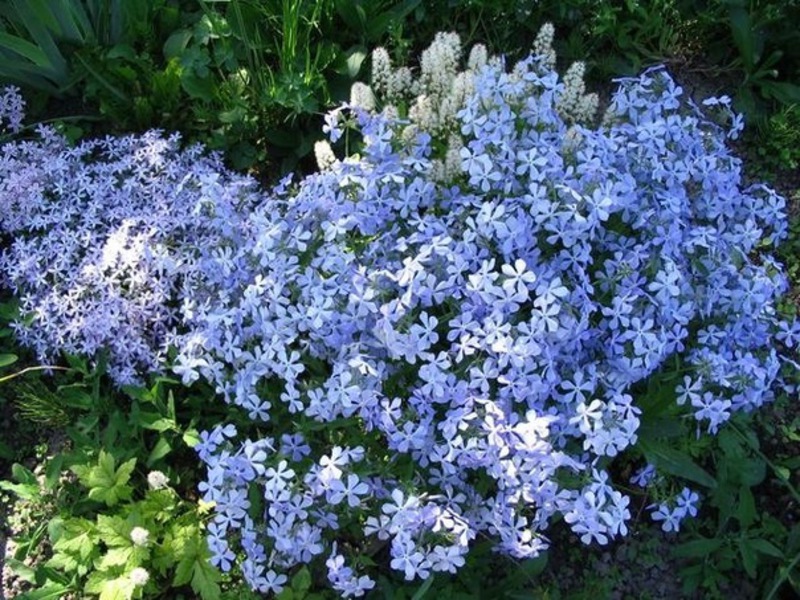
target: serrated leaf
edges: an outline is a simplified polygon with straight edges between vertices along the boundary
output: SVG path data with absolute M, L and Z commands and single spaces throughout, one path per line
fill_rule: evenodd
M 99 570 L 107 570 L 116 567 L 120 567 L 128 564 L 134 553 L 134 548 L 131 546 L 127 547 L 120 547 L 110 548 L 106 553 L 102 555 L 99 561 L 94 566 Z
M 116 505 L 119 501 L 129 499 L 132 493 L 132 488 L 127 485 L 136 463 L 136 459 L 132 458 L 116 468 L 113 455 L 101 450 L 99 456 L 97 465 L 91 467 L 84 465 L 76 465 L 71 468 L 77 474 L 83 485 L 89 488 L 89 498 L 105 503 L 109 507 Z
M 132 597 L 135 590 L 128 577 L 124 576 L 115 579 L 106 581 L 102 588 L 99 598 L 101 600 L 131 600 Z
M 107 546 L 112 547 L 129 547 L 133 545 L 130 535 L 133 528 L 133 525 L 121 517 L 116 517 L 104 515 L 98 515 L 97 522 L 97 529 L 100 537 Z
M 195 561 L 192 571 L 191 588 L 205 600 L 219 600 L 221 592 L 218 582 L 220 579 L 220 573 L 206 560 Z

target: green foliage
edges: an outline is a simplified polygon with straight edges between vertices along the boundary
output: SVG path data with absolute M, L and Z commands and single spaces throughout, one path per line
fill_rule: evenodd
M 793 104 L 783 108 L 768 118 L 762 128 L 758 137 L 754 142 L 758 161 L 761 170 L 773 175 L 777 172 L 797 170 L 800 166 L 800 104 Z
M 164 594 L 173 598 L 183 594 L 207 600 L 222 597 L 222 575 L 210 564 L 204 531 L 209 507 L 182 498 L 194 485 L 197 476 L 181 465 L 194 465 L 189 445 L 198 437 L 191 416 L 184 426 L 186 414 L 200 415 L 208 390 L 198 390 L 198 396 L 183 395 L 184 404 L 177 408 L 170 379 L 155 379 L 149 388 L 128 387 L 121 393 L 106 388 L 102 360 L 93 368 L 80 358 L 66 357 L 71 371 L 55 381 L 44 381 L 39 374 L 24 378 L 23 384 L 48 400 L 39 413 L 23 412 L 28 417 L 46 416 L 57 407 L 66 422 L 67 442 L 59 451 L 42 454 L 36 473 L 19 464 L 13 464 L 11 481 L 0 481 L 0 488 L 16 496 L 13 524 L 16 549 L 6 562 L 31 588 L 23 598 L 58 598 L 69 592 L 83 592 L 89 597 L 130 600 Z M 149 487 L 145 474 L 155 467 L 167 473 L 175 487 Z M 63 427 L 65 422 L 49 419 L 50 424 Z
M 712 449 L 717 484 L 708 497 L 714 515 L 690 525 L 689 539 L 678 544 L 674 550 L 675 557 L 686 560 L 680 573 L 685 593 L 692 594 L 701 588 L 705 597 L 721 598 L 725 596 L 724 589 L 744 573 L 761 590 L 765 597 L 773 598 L 782 586 L 796 587 L 798 571 L 800 526 L 790 527 L 771 512 L 759 507 L 759 500 L 769 499 L 774 493 L 761 492 L 768 484 L 766 480 L 769 472 L 773 474 L 776 484 L 785 486 L 794 502 L 800 502 L 800 496 L 791 483 L 786 468 L 789 463 L 776 464 L 761 451 L 752 420 L 739 418 L 721 431 Z

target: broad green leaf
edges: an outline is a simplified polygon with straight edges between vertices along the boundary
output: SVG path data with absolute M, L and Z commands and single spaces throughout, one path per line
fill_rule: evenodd
M 689 455 L 654 441 L 646 440 L 640 440 L 640 446 L 647 460 L 659 469 L 668 473 L 694 482 L 712 489 L 716 487 L 717 483 L 712 476 L 694 462 Z
M 722 546 L 722 540 L 715 538 L 708 539 L 704 538 L 695 540 L 678 545 L 674 550 L 675 556 L 685 558 L 706 557 L 714 552 Z
M 102 502 L 109 506 L 114 506 L 121 500 L 130 499 L 133 489 L 127 484 L 136 463 L 136 458 L 128 460 L 116 469 L 113 455 L 101 450 L 98 461 L 97 466 L 76 465 L 71 468 L 80 479 L 82 484 L 89 489 L 89 498 Z
M 35 583 L 36 579 L 36 569 L 33 568 L 27 565 L 23 562 L 11 556 L 6 556 L 4 560 L 6 566 L 8 566 L 15 575 L 17 575 L 20 579 L 29 583 Z
M 183 440 L 189 448 L 193 448 L 200 443 L 200 439 L 199 432 L 194 428 L 190 428 L 185 431 L 182 437 Z
M 181 85 L 184 90 L 191 98 L 200 100 L 209 101 L 213 100 L 216 88 L 214 82 L 210 76 L 202 77 L 197 75 L 187 70 L 182 72 L 181 77 Z
M 12 354 L 8 353 L 9 354 L 0 354 L 0 368 L 8 366 L 13 364 L 18 361 L 18 357 L 16 354 Z
M 341 60 L 337 62 L 336 72 L 351 79 L 356 78 L 361 69 L 363 63 L 367 56 L 367 49 L 362 46 L 354 46 L 348 50 L 347 54 Z
M 38 485 L 38 481 L 36 475 L 29 469 L 18 463 L 14 463 L 12 466 L 12 475 L 16 481 L 22 484 L 34 485 Z
M 104 544 L 110 547 L 129 547 L 133 545 L 130 535 L 133 528 L 132 524 L 121 517 L 104 515 L 98 515 L 97 520 L 97 530 Z
M 742 558 L 742 563 L 746 572 L 750 578 L 755 578 L 757 574 L 757 564 L 758 560 L 754 548 L 750 545 L 750 541 L 746 538 L 739 540 L 739 551 Z
M 307 593 L 311 586 L 312 580 L 308 568 L 304 566 L 292 577 L 291 586 L 294 591 L 299 592 L 303 595 Z
M 101 600 L 131 600 L 135 589 L 126 575 L 106 582 L 103 586 L 99 598 Z
M 20 498 L 25 500 L 34 501 L 40 498 L 41 492 L 38 485 L 22 484 L 17 484 L 5 481 L 0 481 L 0 489 L 6 490 L 15 494 Z
M 150 467 L 172 451 L 172 447 L 169 441 L 164 438 L 159 437 L 159 438 L 146 460 L 146 465 Z
M 70 592 L 74 592 L 74 589 L 64 585 L 50 581 L 49 581 L 42 586 L 43 587 L 26 592 L 20 597 L 24 600 L 59 600 L 64 597 Z
M 752 548 L 758 552 L 775 558 L 782 559 L 784 558 L 784 553 L 778 548 L 770 542 L 766 540 L 758 538 L 751 538 L 749 541 Z
M 125 548 L 119 547 L 109 549 L 106 553 L 102 555 L 99 561 L 95 563 L 95 568 L 102 570 L 107 570 L 116 567 L 127 565 L 134 553 L 134 549 L 132 546 Z
M 729 22 L 733 36 L 741 57 L 743 61 L 746 72 L 751 74 L 758 60 L 756 53 L 755 35 L 749 13 L 745 8 L 738 6 L 731 6 L 729 13 Z
M 220 579 L 220 574 L 206 559 L 195 561 L 192 571 L 191 588 L 204 600 L 216 600 L 220 598 L 221 592 L 218 582 Z
M 739 501 L 737 506 L 736 515 L 742 529 L 745 530 L 749 528 L 754 522 L 756 517 L 756 510 L 755 501 L 752 493 L 748 486 L 742 486 L 739 491 Z

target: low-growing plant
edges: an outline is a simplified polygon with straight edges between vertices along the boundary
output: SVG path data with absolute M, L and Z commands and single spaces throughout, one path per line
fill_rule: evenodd
M 14 469 L 15 483 L 2 485 L 23 500 L 33 504 L 48 502 L 51 515 L 36 529 L 28 532 L 29 538 L 17 540 L 15 555 L 6 560 L 33 589 L 30 598 L 50 597 L 77 592 L 103 599 L 123 599 L 151 597 L 169 589 L 176 593 L 184 586 L 188 586 L 202 599 L 220 598 L 220 574 L 209 565 L 204 533 L 204 508 L 181 500 L 160 471 L 151 471 L 147 476 L 147 492 L 134 498 L 135 458 L 119 464 L 111 454 L 101 450 L 95 458 L 71 467 L 79 482 L 82 495 L 69 498 L 49 476 L 43 481 L 19 464 Z M 26 566 L 23 560 L 32 549 L 39 548 L 46 538 L 52 556 L 34 567 Z
M 661 69 L 621 81 L 601 124 L 578 124 L 563 109 L 568 84 L 561 81 L 544 55 L 522 61 L 508 74 L 501 61 L 485 61 L 445 132 L 423 120 L 369 112 L 359 100 L 332 112 L 325 123 L 332 141 L 345 134 L 361 141 L 359 154 L 329 161 L 323 171 L 294 184 L 289 177 L 263 196 L 209 161 L 197 176 L 173 144 L 154 135 L 68 147 L 50 130 L 39 141 L 4 145 L 10 176 L 24 171 L 33 183 L 8 185 L 1 228 L 15 238 L 1 260 L 32 321 L 18 326 L 21 338 L 47 356 L 68 348 L 89 355 L 107 345 L 111 376 L 122 385 L 165 363 L 167 344 L 174 347 L 173 369 L 188 386 L 202 378 L 248 417 L 202 431 L 196 449 L 208 471 L 200 490 L 215 511 L 206 536 L 213 564 L 225 572 L 237 567 L 254 591 L 279 593 L 305 571 L 345 596 L 361 596 L 394 571 L 407 581 L 460 571 L 476 538 L 488 538 L 499 552 L 519 559 L 537 557 L 548 547 L 547 526 L 561 520 L 585 543 L 605 544 L 628 533 L 631 497 L 620 485 L 618 464 L 638 460 L 680 480 L 649 508 L 667 532 L 696 512 L 699 496 L 686 482 L 712 493 L 719 483 L 682 449 L 686 435 L 723 431 L 732 415 L 762 407 L 797 367 L 786 350 L 797 345 L 800 327 L 775 310 L 787 282 L 771 252 L 786 235 L 784 200 L 764 185 L 743 186 L 740 163 L 725 144 L 742 129 L 726 97 L 705 101 L 719 124 L 682 98 L 682 89 Z M 137 185 L 164 193 L 160 211 L 142 208 Z M 67 311 L 45 293 L 56 284 L 77 289 Z M 133 311 L 123 330 L 96 328 L 98 314 L 116 327 L 115 312 Z M 43 160 L 54 177 L 77 171 L 76 184 L 43 177 Z M 61 226 L 58 241 L 48 237 L 44 225 Z M 435 164 L 454 163 L 443 175 Z
M 511 556 L 535 556 L 547 546 L 541 530 L 559 514 L 586 543 L 603 543 L 627 531 L 629 498 L 612 488 L 605 464 L 631 445 L 665 472 L 713 488 L 716 481 L 674 448 L 661 423 L 674 420 L 684 432 L 703 421 L 712 434 L 738 409 L 754 409 L 769 397 L 772 385 L 739 371 L 739 359 L 760 356 L 764 376 L 777 377 L 782 360 L 771 346 L 723 349 L 762 338 L 723 335 L 724 327 L 749 331 L 760 319 L 755 304 L 741 313 L 709 290 L 734 284 L 734 272 L 773 281 L 775 298 L 785 287 L 773 261 L 762 253 L 758 265 L 748 259 L 759 240 L 741 237 L 733 224 L 711 234 L 710 223 L 739 211 L 744 223 L 758 220 L 774 245 L 786 229 L 778 212 L 763 223 L 765 207 L 781 211 L 782 200 L 761 186 L 725 197 L 738 199 L 727 209 L 676 192 L 683 183 L 696 191 L 722 188 L 703 177 L 738 178 L 739 163 L 725 149 L 723 132 L 697 112 L 682 113 L 679 88 L 660 71 L 622 84 L 603 128 L 576 127 L 565 143 L 566 124 L 555 111 L 561 89 L 555 76 L 529 60 L 508 76 L 495 67 L 482 73 L 461 114 L 460 170 L 443 190 L 425 176 L 445 151 L 425 129 L 400 136 L 386 118 L 353 111 L 367 145 L 359 161 L 334 162 L 321 174 L 303 181 L 295 195 L 283 184 L 265 211 L 256 211 L 252 246 L 225 260 L 253 268 L 233 295 L 227 286 L 208 288 L 208 298 L 227 297 L 228 303 L 201 317 L 177 361 L 186 384 L 202 375 L 216 382 L 219 392 L 271 428 L 269 437 L 237 443 L 238 430 L 228 424 L 206 433 L 197 450 L 210 467 L 207 500 L 217 503 L 217 525 L 209 537 L 215 563 L 228 570 L 234 562 L 233 540 L 242 538 L 243 575 L 256 589 L 278 591 L 286 580 L 280 572 L 326 553 L 329 582 L 344 595 L 361 595 L 375 583 L 355 568 L 376 556 L 370 545 L 353 545 L 360 533 L 390 543 L 390 564 L 409 580 L 459 568 L 472 537 L 487 533 Z M 581 159 L 613 155 L 624 176 L 604 193 Z M 714 155 L 715 175 L 696 169 L 683 177 L 670 171 L 688 145 Z M 674 531 L 680 519 L 696 510 L 697 495 L 689 491 L 677 497 L 678 510 L 658 511 Z M 709 253 L 696 236 L 714 235 L 707 249 L 736 241 L 725 254 Z M 339 111 L 328 123 L 334 139 L 350 121 Z M 627 144 L 623 158 L 584 144 Z M 669 136 L 670 142 L 643 143 L 639 128 Z M 550 184 L 564 167 L 576 174 L 569 184 Z M 648 190 L 623 205 L 624 189 Z M 726 282 L 704 280 L 723 270 Z M 354 566 L 345 566 L 344 539 Z M 659 259 L 644 251 L 659 247 Z M 254 521 L 266 509 L 266 524 Z M 603 182 L 615 171 L 603 168 Z M 785 331 L 794 340 L 796 324 Z

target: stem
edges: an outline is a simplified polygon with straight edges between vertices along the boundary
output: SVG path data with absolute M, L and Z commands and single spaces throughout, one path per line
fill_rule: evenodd
M 760 458 L 766 462 L 777 476 L 780 481 L 787 487 L 797 502 L 800 503 L 800 492 L 792 485 L 790 481 L 782 476 L 772 461 L 757 447 L 744 435 L 735 423 L 730 423 L 732 428 Z
M 795 556 L 795 557 L 789 565 L 787 569 L 781 573 L 779 579 L 775 583 L 766 596 L 766 600 L 772 600 L 775 596 L 781 586 L 785 581 L 791 577 L 791 572 L 797 565 L 800 560 L 800 553 Z
M 27 373 L 32 372 L 46 370 L 52 370 L 69 371 L 73 370 L 70 368 L 54 366 L 34 366 L 25 368 L 20 371 L 4 377 L 0 377 L 0 383 L 4 383 Z

